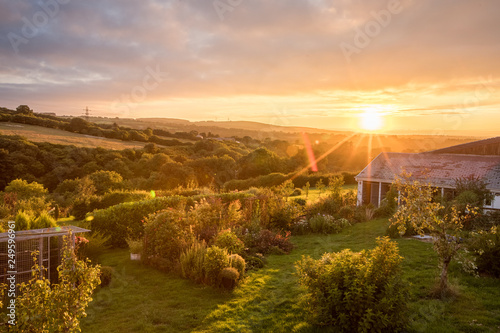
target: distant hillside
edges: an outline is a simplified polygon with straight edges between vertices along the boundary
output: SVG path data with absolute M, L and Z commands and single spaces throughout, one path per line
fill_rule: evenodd
M 47 142 L 55 144 L 68 145 L 73 145 L 79 147 L 83 147 L 94 148 L 99 147 L 107 149 L 120 150 L 131 148 L 142 148 L 146 143 L 131 141 L 124 141 L 113 139 L 104 138 L 69 132 L 57 129 L 43 127 L 23 124 L 0 122 L 0 133 L 4 135 L 17 135 L 22 136 L 33 142 Z

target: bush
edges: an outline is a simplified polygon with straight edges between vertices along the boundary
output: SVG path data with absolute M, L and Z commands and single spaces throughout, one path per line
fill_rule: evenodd
M 93 262 L 97 262 L 98 258 L 103 252 L 109 248 L 107 244 L 109 240 L 110 236 L 107 236 L 100 232 L 96 231 L 84 235 L 88 241 L 88 242 L 80 245 L 78 249 L 78 254 L 81 259 L 89 258 Z
M 246 263 L 245 261 L 240 255 L 236 254 L 233 254 L 229 256 L 229 266 L 235 268 L 239 273 L 240 279 L 244 275 L 246 267 Z
M 225 267 L 220 273 L 221 286 L 226 289 L 231 290 L 235 287 L 240 277 L 238 270 L 232 267 Z
M 202 242 L 196 241 L 191 244 L 191 247 L 187 249 L 182 253 L 180 257 L 180 261 L 181 273 L 183 277 L 197 282 L 203 282 L 205 274 L 204 269 L 204 265 L 205 257 L 207 250 L 206 244 L 203 240 Z
M 407 285 L 401 281 L 401 260 L 396 243 L 392 242 L 387 238 L 377 238 L 378 245 L 374 250 L 354 253 L 347 249 L 337 253 L 325 253 L 320 260 L 314 260 L 309 257 L 304 258 L 296 264 L 300 281 L 308 290 L 307 300 L 304 304 L 313 324 L 333 326 L 341 332 L 362 332 L 401 331 L 407 324 L 407 317 L 406 313 L 408 294 Z
M 241 254 L 244 249 L 244 243 L 229 229 L 223 230 L 218 233 L 215 240 L 214 245 L 215 245 L 221 248 L 225 248 L 229 253 Z
M 309 225 L 312 232 L 317 233 L 323 233 L 328 234 L 341 232 L 345 227 L 351 226 L 348 220 L 344 218 L 336 219 L 332 216 L 328 215 L 322 215 L 318 214 L 318 215 L 312 217 L 309 221 Z
M 45 212 L 43 212 L 32 222 L 31 229 L 39 229 L 46 228 L 55 227 L 58 225 L 57 224 L 54 218 L 53 218 Z
M 144 232 L 143 221 L 148 215 L 170 207 L 177 207 L 185 202 L 186 198 L 178 196 L 171 196 L 173 197 L 159 198 L 136 202 L 127 202 L 112 206 L 106 209 L 94 211 L 91 217 L 91 229 L 102 232 L 107 235 L 111 236 L 109 245 L 113 247 L 126 247 L 126 238 L 132 236 L 136 238 L 142 236 Z
M 100 271 L 100 278 L 101 282 L 100 285 L 101 287 L 105 287 L 109 285 L 110 284 L 115 271 L 113 267 L 109 266 L 101 266 Z
M 263 256 L 248 256 L 250 257 L 246 257 L 245 261 L 246 265 L 246 269 L 249 270 L 256 269 L 264 267 L 264 260 Z
M 299 188 L 295 188 L 291 195 L 289 196 L 298 196 L 302 195 L 302 190 Z
M 492 275 L 498 278 L 500 277 L 500 233 L 497 226 L 493 226 L 489 232 L 481 231 L 475 235 L 470 244 L 469 248 L 476 257 L 476 262 L 477 268 L 480 273 Z
M 220 286 L 221 280 L 221 273 L 223 269 L 229 266 L 229 256 L 226 250 L 220 248 L 216 246 L 213 246 L 208 248 L 205 256 L 204 267 L 206 278 L 208 283 L 216 287 Z
M 337 198 L 330 196 L 326 196 L 319 199 L 314 203 L 308 207 L 308 217 L 314 216 L 320 214 L 325 214 L 334 216 L 338 214 L 342 206 L 342 201 Z
M 289 253 L 293 249 L 293 245 L 289 239 L 291 234 L 289 230 L 285 233 L 279 232 L 275 232 L 265 229 L 260 231 L 255 240 L 254 240 L 256 252 L 265 254 L 270 253 L 275 250 L 275 248 L 281 249 L 283 253 Z
M 15 231 L 26 230 L 30 230 L 31 228 L 32 216 L 28 213 L 24 211 L 19 211 L 15 217 Z
M 301 206 L 305 206 L 307 203 L 307 201 L 305 199 L 301 198 L 296 198 L 295 197 L 294 202 L 297 204 Z
M 144 243 L 143 252 L 144 256 L 143 260 L 147 263 L 153 266 L 157 261 L 150 261 L 151 258 L 160 258 L 165 261 L 159 261 L 161 265 L 160 269 L 165 270 L 165 262 L 166 260 L 169 271 L 177 264 L 182 252 L 187 249 L 192 242 L 192 235 L 187 225 L 183 215 L 183 211 L 170 209 L 156 214 L 152 215 L 145 220 Z

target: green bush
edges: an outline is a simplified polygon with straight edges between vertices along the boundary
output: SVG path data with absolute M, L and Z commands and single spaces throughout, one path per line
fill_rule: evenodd
M 223 230 L 218 233 L 215 239 L 214 245 L 215 245 L 221 248 L 225 248 L 229 253 L 241 254 L 244 249 L 244 243 L 238 238 L 236 234 L 229 229 Z
M 207 247 L 204 241 L 196 241 L 191 244 L 191 247 L 187 249 L 182 253 L 180 257 L 180 261 L 181 273 L 183 277 L 197 282 L 203 282 L 205 274 L 204 269 L 205 256 L 207 251 Z
M 186 222 L 183 210 L 178 210 L 171 209 L 152 215 L 145 220 L 144 235 L 143 259 L 147 263 L 154 266 L 154 261 L 150 261 L 151 258 L 160 258 L 165 260 L 169 263 L 170 271 L 178 263 L 181 253 L 188 248 L 192 241 L 192 235 Z M 163 265 L 165 261 L 160 261 Z M 166 268 L 163 266 L 162 270 Z
M 264 260 L 263 256 L 259 257 L 260 256 L 249 256 L 245 258 L 246 269 L 249 270 L 256 269 L 264 267 Z
M 186 197 L 174 196 L 171 197 L 164 197 L 136 202 L 127 202 L 112 206 L 106 209 L 94 211 L 91 216 L 91 229 L 102 232 L 107 235 L 111 236 L 109 245 L 113 247 L 127 247 L 126 238 L 129 237 L 140 238 L 144 232 L 143 221 L 148 215 L 170 207 L 177 207 L 186 201 Z
M 32 221 L 32 217 L 29 213 L 24 211 L 19 211 L 15 217 L 15 226 L 14 230 L 16 231 L 25 230 L 30 230 L 31 228 Z
M 481 231 L 476 233 L 469 246 L 469 248 L 476 257 L 476 262 L 477 268 L 480 273 L 488 274 L 500 278 L 500 233 L 497 226 L 493 226 L 490 231 Z
M 46 228 L 54 227 L 58 226 L 54 218 L 45 212 L 43 212 L 33 221 L 32 222 L 31 229 L 39 229 Z
M 101 266 L 100 271 L 100 281 L 101 281 L 100 285 L 101 287 L 105 287 L 109 285 L 110 284 L 115 271 L 113 267 L 109 266 Z
M 344 218 L 336 219 L 333 216 L 321 214 L 312 217 L 309 221 L 309 225 L 312 232 L 317 233 L 323 233 L 328 234 L 337 233 L 341 232 L 344 228 L 351 226 L 348 220 Z
M 228 290 L 233 290 L 236 285 L 240 277 L 238 270 L 232 267 L 225 267 L 220 273 L 220 278 L 221 282 L 220 282 L 222 287 Z
M 220 248 L 216 246 L 208 247 L 205 257 L 204 266 L 207 282 L 212 285 L 218 287 L 221 281 L 221 273 L 223 269 L 229 266 L 229 256 L 226 250 Z
M 97 262 L 100 255 L 110 247 L 108 245 L 110 237 L 105 235 L 102 232 L 95 231 L 85 234 L 85 238 L 89 241 L 80 245 L 78 249 L 78 254 L 81 259 L 89 258 L 93 262 Z
M 396 244 L 386 237 L 377 239 L 378 246 L 374 250 L 354 253 L 347 249 L 337 253 L 326 253 L 318 261 L 306 256 L 296 264 L 299 276 L 300 283 L 307 288 L 308 292 L 304 306 L 314 324 L 334 327 L 340 332 L 383 332 L 403 330 L 407 324 L 407 311 L 408 289 L 407 284 L 401 280 L 401 258 Z
M 240 255 L 236 254 L 231 254 L 229 257 L 229 266 L 235 268 L 239 273 L 240 279 L 244 275 L 246 267 L 246 263 L 245 261 Z

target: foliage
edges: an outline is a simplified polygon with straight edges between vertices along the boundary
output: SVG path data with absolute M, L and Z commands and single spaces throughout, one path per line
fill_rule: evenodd
M 172 270 L 177 263 L 181 254 L 189 247 L 192 242 L 193 236 L 190 231 L 183 214 L 183 210 L 169 209 L 150 216 L 145 220 L 143 258 L 147 263 L 154 266 L 155 261 L 151 261 L 152 258 L 161 258 Z
M 481 178 L 471 175 L 467 177 L 462 177 L 455 180 L 455 188 L 457 195 L 455 199 L 456 203 L 460 209 L 464 210 L 466 206 L 477 207 L 482 208 L 485 203 L 494 199 L 494 195 L 487 189 L 487 185 Z
M 229 266 L 235 268 L 239 273 L 239 277 L 243 277 L 246 267 L 246 263 L 244 259 L 240 255 L 236 254 L 233 254 L 229 255 Z
M 32 225 L 31 224 L 33 218 L 29 213 L 22 211 L 15 216 L 15 231 L 26 230 L 30 230 Z
M 114 171 L 107 171 L 101 170 L 93 173 L 88 176 L 93 183 L 96 189 L 96 194 L 100 195 L 106 192 L 119 189 L 122 187 L 122 183 L 123 179 L 121 175 Z
M 229 253 L 241 254 L 244 249 L 244 244 L 238 237 L 235 233 L 230 230 L 232 229 L 227 229 L 219 232 L 215 238 L 214 245 L 215 245 L 221 248 L 225 248 Z
M 100 269 L 100 276 L 99 274 L 100 280 L 100 285 L 101 287 L 105 287 L 109 285 L 111 282 L 112 278 L 115 273 L 115 269 L 113 267 L 109 266 L 101 266 Z
M 106 209 L 94 211 L 90 217 L 91 221 L 91 229 L 102 232 L 107 235 L 111 236 L 109 245 L 113 247 L 125 247 L 126 243 L 125 238 L 130 237 L 139 238 L 143 235 L 144 231 L 143 221 L 148 215 L 170 207 L 176 207 L 184 203 L 186 198 L 178 196 L 156 198 L 137 202 L 127 202 L 112 206 Z
M 204 266 L 205 256 L 207 252 L 207 247 L 205 241 L 194 241 L 189 248 L 184 251 L 181 255 L 180 260 L 181 273 L 183 277 L 197 282 L 203 282 L 205 275 Z
M 493 226 L 489 231 L 482 230 L 476 233 L 468 247 L 476 257 L 476 264 L 479 272 L 492 275 L 500 279 L 500 234 L 497 226 Z
M 273 252 L 277 254 L 288 253 L 293 249 L 293 245 L 290 240 L 290 231 L 283 232 L 279 231 L 275 232 L 267 229 L 263 229 L 256 235 L 249 242 L 256 252 L 265 254 Z
M 216 246 L 212 246 L 207 249 L 204 262 L 204 269 L 206 276 L 207 282 L 212 285 L 218 287 L 221 282 L 221 273 L 224 268 L 229 267 L 229 256 L 227 250 L 220 248 Z
M 43 185 L 36 182 L 28 183 L 26 180 L 20 179 L 13 180 L 6 186 L 4 191 L 7 193 L 17 193 L 17 199 L 20 200 L 28 199 L 32 197 L 42 197 L 46 196 L 48 192 Z
M 221 286 L 226 289 L 231 290 L 235 287 L 240 277 L 240 274 L 237 269 L 236 269 L 232 267 L 225 267 L 220 273 Z
M 335 326 L 339 331 L 347 332 L 397 331 L 405 328 L 407 323 L 406 309 L 407 305 L 408 289 L 401 279 L 401 258 L 396 244 L 387 238 L 377 238 L 377 248 L 370 251 L 364 250 L 358 253 L 354 253 L 347 249 L 337 253 L 325 253 L 320 260 L 314 260 L 309 257 L 305 257 L 296 264 L 299 276 L 300 283 L 307 288 L 308 293 L 305 308 L 310 314 L 312 322 L 319 325 Z
M 475 209 L 468 208 L 470 214 L 461 214 L 454 205 L 448 213 L 442 213 L 444 207 L 439 203 L 433 201 L 433 195 L 435 191 L 428 183 L 421 183 L 415 180 L 411 182 L 411 175 L 402 173 L 402 177 L 398 177 L 394 182 L 401 194 L 401 203 L 397 211 L 391 220 L 392 224 L 397 226 L 400 234 L 405 234 L 407 228 L 412 227 L 418 234 L 423 235 L 426 230 L 434 237 L 434 249 L 437 253 L 439 257 L 441 270 L 439 284 L 436 289 L 436 296 L 444 296 L 451 291 L 448 286 L 448 269 L 450 262 L 454 259 L 458 252 L 462 248 L 461 233 L 465 222 L 470 216 L 475 214 Z
M 341 232 L 343 228 L 350 226 L 350 224 L 346 218 L 335 219 L 332 215 L 319 214 L 309 219 L 309 226 L 312 232 L 317 233 L 323 233 L 328 234 Z
M 16 315 L 17 321 L 16 326 L 11 326 L 8 331 L 17 332 L 80 332 L 80 319 L 86 316 L 86 309 L 92 298 L 92 293 L 100 282 L 99 278 L 100 266 L 90 266 L 88 262 L 77 259 L 69 244 L 69 237 L 67 237 L 62 255 L 62 264 L 58 267 L 59 279 L 59 284 L 51 284 L 49 280 L 44 277 L 40 277 L 40 273 L 44 268 L 38 265 L 36 251 L 33 256 L 35 264 L 32 270 L 32 279 L 27 283 L 21 284 L 19 293 L 16 298 Z M 2 322 L 7 322 L 6 314 L 1 312 Z
M 129 247 L 130 253 L 135 254 L 141 254 L 143 250 L 143 241 L 141 240 L 136 240 L 128 238 L 127 237 L 126 241 Z
M 42 212 L 37 218 L 32 221 L 31 225 L 31 229 L 40 229 L 45 228 L 56 227 L 57 225 L 56 220 L 46 212 Z
M 85 234 L 85 236 L 88 241 L 87 243 L 81 244 L 78 248 L 78 256 L 82 259 L 88 258 L 93 262 L 97 262 L 99 256 L 106 251 L 110 247 L 107 245 L 111 236 L 110 236 L 98 231 L 93 231 L 90 233 Z

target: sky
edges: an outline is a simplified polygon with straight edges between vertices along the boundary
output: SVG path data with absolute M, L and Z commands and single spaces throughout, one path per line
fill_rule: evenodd
M 500 134 L 500 2 L 496 0 L 231 0 L 82 0 L 0 0 L 0 106 L 14 108 L 25 103 L 37 112 L 55 112 L 59 115 L 81 115 L 88 105 L 92 115 L 129 118 L 156 117 L 178 118 L 192 120 L 247 120 L 287 126 L 305 126 L 336 130 L 445 134 L 451 132 Z

